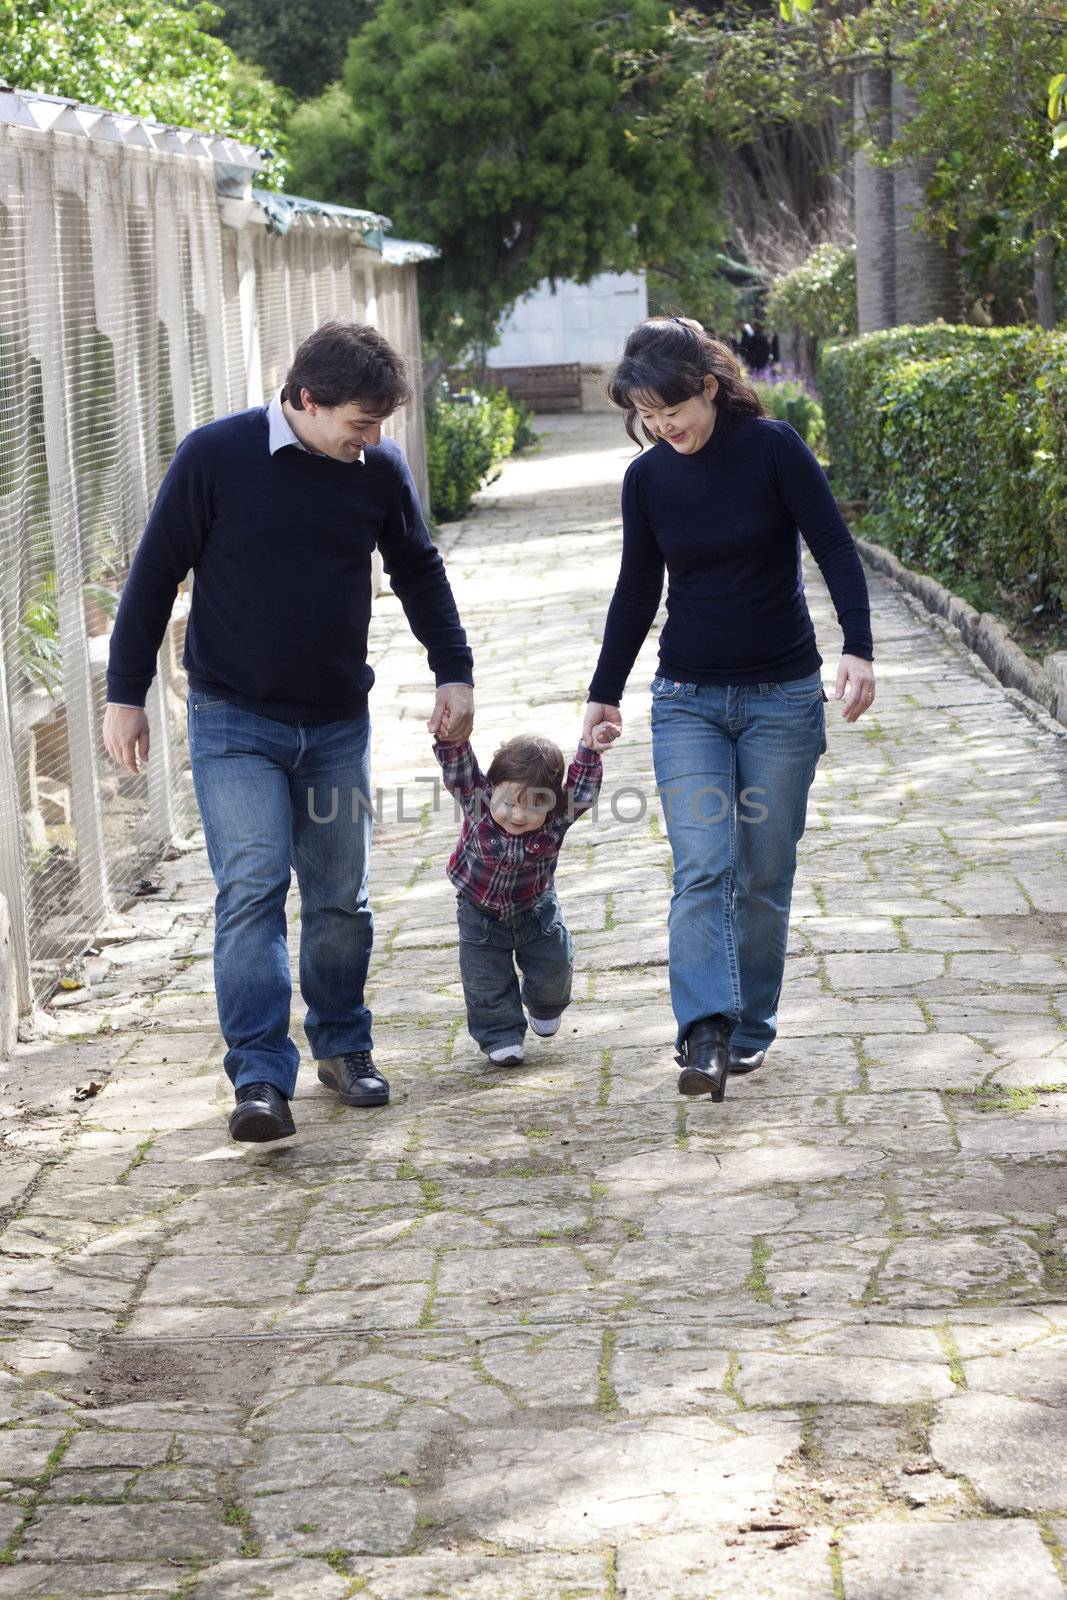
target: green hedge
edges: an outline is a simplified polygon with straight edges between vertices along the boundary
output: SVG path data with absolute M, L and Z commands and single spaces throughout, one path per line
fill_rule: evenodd
M 753 380 L 750 385 L 757 393 L 769 415 L 790 423 L 820 459 L 825 456 L 826 440 L 825 421 L 821 404 L 798 379 L 784 379 L 779 381 Z
M 1067 336 L 1023 328 L 987 329 L 936 325 L 923 328 L 899 328 L 830 346 L 820 362 L 820 381 L 835 489 L 839 496 L 865 498 L 892 548 L 906 563 L 956 586 L 1006 591 L 1030 605 L 1067 601 Z
M 431 512 L 440 523 L 466 516 L 476 493 L 499 475 L 499 465 L 514 451 L 528 447 L 535 439 L 529 408 L 502 388 L 481 392 L 472 389 L 463 391 L 459 397 L 441 395 L 427 407 L 427 456 Z

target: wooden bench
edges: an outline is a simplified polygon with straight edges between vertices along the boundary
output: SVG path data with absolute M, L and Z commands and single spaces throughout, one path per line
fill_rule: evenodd
M 577 363 L 489 369 L 488 379 L 494 386 L 506 388 L 537 412 L 552 412 L 582 409 L 581 366 Z

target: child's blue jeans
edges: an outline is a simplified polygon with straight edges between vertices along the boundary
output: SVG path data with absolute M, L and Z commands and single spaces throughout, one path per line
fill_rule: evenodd
M 523 1004 L 536 1019 L 558 1018 L 570 1003 L 574 948 L 554 888 L 542 894 L 530 909 L 506 920 L 489 916 L 462 895 L 458 896 L 459 958 L 470 1034 L 484 1052 L 523 1041 L 527 1027 Z

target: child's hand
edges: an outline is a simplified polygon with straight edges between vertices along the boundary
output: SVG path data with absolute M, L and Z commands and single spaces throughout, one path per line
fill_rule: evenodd
M 607 751 L 621 733 L 621 729 L 614 723 L 605 720 L 595 725 L 591 732 L 591 747 L 596 751 L 601 754 Z

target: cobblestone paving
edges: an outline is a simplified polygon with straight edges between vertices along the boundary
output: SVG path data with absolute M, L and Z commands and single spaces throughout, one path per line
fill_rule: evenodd
M 881 690 L 875 713 L 851 730 L 832 711 L 798 881 L 781 1039 L 761 1073 L 732 1083 L 724 1106 L 676 1098 L 665 968 L 669 854 L 650 796 L 647 645 L 599 813 L 570 835 L 558 882 L 578 946 L 577 1000 L 555 1040 L 533 1044 L 523 1070 L 488 1072 L 462 1027 L 451 893 L 442 869 L 455 831 L 450 802 L 434 807 L 425 662 L 387 596 L 375 619 L 376 778 L 385 795 L 374 855 L 376 1055 L 395 1087 L 387 1110 L 346 1111 L 304 1070 L 296 1102 L 298 1139 L 266 1151 L 230 1146 L 211 987 L 209 871 L 195 847 L 165 864 L 162 895 L 134 906 L 58 1019 L 76 1034 L 22 1047 L 3 1075 L 3 1307 L 0 1337 L 0 1595 L 409 1600 L 914 1600 L 1049 1600 L 1064 1593 L 1067 1528 L 1067 1234 L 1064 740 L 1046 720 L 1031 720 L 963 648 L 882 579 L 873 579 Z M 572 743 L 618 556 L 617 483 L 629 453 L 613 417 L 557 421 L 538 458 L 511 464 L 474 519 L 445 531 L 451 574 L 479 658 L 478 750 L 523 727 Z M 827 599 L 813 572 L 811 597 L 829 661 L 839 649 Z

